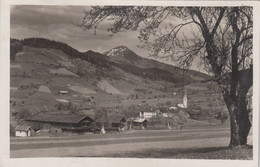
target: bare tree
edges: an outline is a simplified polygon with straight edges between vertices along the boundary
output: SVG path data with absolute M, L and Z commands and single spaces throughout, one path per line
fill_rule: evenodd
M 140 31 L 138 38 L 143 42 L 142 47 L 150 51 L 153 56 L 160 56 L 170 58 L 179 64 L 183 68 L 189 68 L 196 59 L 200 60 L 198 65 L 203 66 L 205 70 L 214 75 L 214 81 L 218 84 L 222 91 L 223 97 L 229 112 L 231 123 L 231 134 L 230 147 L 233 147 L 246 144 L 249 131 L 251 126 L 248 117 L 250 111 L 246 110 L 246 103 L 247 105 L 246 94 L 253 83 L 252 52 L 253 24 L 252 7 L 240 6 L 242 7 L 169 7 L 147 6 L 108 6 L 102 7 L 98 6 L 94 6 L 91 10 L 85 11 L 85 16 L 82 22 L 83 29 L 90 29 L 94 28 L 94 34 L 101 22 L 105 21 L 112 24 L 107 29 L 113 33 L 127 30 Z

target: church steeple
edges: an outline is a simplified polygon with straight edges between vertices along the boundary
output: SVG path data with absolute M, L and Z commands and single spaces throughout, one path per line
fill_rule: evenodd
M 187 96 L 187 92 L 186 87 L 184 91 L 183 104 L 184 108 L 187 108 L 188 106 Z
M 188 107 L 187 94 L 186 87 L 184 91 L 183 103 L 181 104 L 177 104 L 178 107 L 183 108 L 187 108 Z

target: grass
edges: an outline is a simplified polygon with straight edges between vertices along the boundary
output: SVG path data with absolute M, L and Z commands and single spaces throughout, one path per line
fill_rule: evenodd
M 253 158 L 253 151 L 252 146 L 248 146 L 250 147 L 246 147 L 234 148 L 233 149 L 226 147 L 212 147 L 200 148 L 180 149 L 152 149 L 135 152 L 132 152 L 110 155 L 110 157 L 125 157 L 144 158 L 148 158 L 146 157 L 153 158 L 163 158 L 184 159 L 218 159 L 247 160 L 252 160 Z
M 119 91 L 121 90 L 119 90 L 112 85 L 107 81 L 105 80 L 103 80 L 99 82 L 98 85 L 99 88 L 109 93 L 116 94 L 123 94 Z

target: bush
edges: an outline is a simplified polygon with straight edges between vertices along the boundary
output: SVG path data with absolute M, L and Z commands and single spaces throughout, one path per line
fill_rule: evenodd
M 165 127 L 166 123 L 166 119 L 160 114 L 157 114 L 153 116 L 152 117 L 149 122 L 151 126 L 152 125 L 154 127 Z

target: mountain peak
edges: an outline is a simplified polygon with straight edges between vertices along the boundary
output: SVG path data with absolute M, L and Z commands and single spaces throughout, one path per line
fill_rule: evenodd
M 119 46 L 117 47 L 116 47 L 106 52 L 105 51 L 105 55 L 110 56 L 125 56 L 126 53 L 132 51 L 125 46 Z

